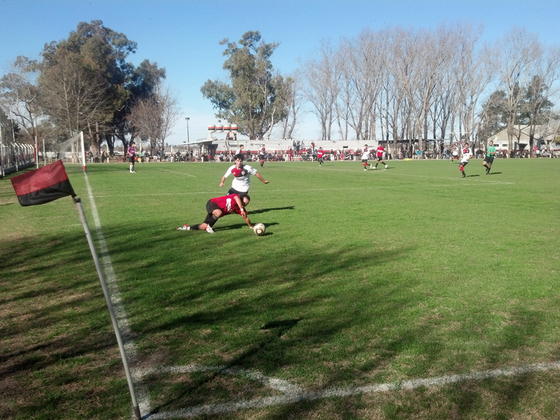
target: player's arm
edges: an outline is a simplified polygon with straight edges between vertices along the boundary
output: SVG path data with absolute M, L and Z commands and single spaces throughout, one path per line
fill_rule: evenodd
M 266 181 L 258 172 L 255 174 L 257 178 L 261 180 L 264 184 L 268 184 L 269 182 L 270 181 Z
M 225 184 L 226 177 L 224 176 L 223 176 L 219 185 L 219 187 L 223 187 Z
M 234 196 L 234 199 L 237 205 L 240 210 L 240 213 L 239 213 L 244 219 L 249 227 L 252 228 L 252 225 L 248 217 L 246 209 L 243 206 L 243 204 L 239 196 Z

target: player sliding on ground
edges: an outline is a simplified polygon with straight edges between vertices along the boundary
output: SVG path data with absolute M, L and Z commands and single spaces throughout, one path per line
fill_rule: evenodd
M 207 215 L 203 223 L 191 226 L 185 224 L 176 230 L 205 230 L 209 233 L 214 233 L 213 227 L 219 218 L 231 214 L 236 213 L 243 217 L 249 227 L 252 228 L 252 225 L 247 215 L 245 207 L 250 201 L 250 197 L 246 194 L 242 200 L 239 194 L 230 194 L 225 196 L 213 198 L 208 201 L 206 205 Z

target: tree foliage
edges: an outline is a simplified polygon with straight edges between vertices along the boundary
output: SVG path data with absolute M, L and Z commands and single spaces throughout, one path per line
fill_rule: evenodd
M 164 143 L 165 139 L 169 134 L 173 126 L 177 121 L 179 117 L 179 110 L 177 104 L 177 99 L 171 94 L 169 90 L 162 90 L 160 85 L 156 90 L 156 94 L 140 97 L 133 105 L 130 114 L 127 119 L 136 136 L 140 137 L 144 141 L 149 141 L 152 155 L 157 150 L 164 150 Z
M 84 132 L 91 151 L 98 151 L 101 142 L 106 141 L 112 151 L 116 137 L 127 147 L 127 139 L 134 136 L 134 127 L 130 126 L 127 117 L 131 112 L 133 103 L 156 94 L 155 90 L 165 77 L 165 69 L 160 69 L 156 64 L 145 59 L 137 68 L 126 59 L 136 51 L 137 44 L 122 34 L 104 26 L 102 21 L 97 20 L 90 23 L 80 22 L 76 30 L 71 32 L 66 40 L 46 44 L 41 54 L 43 58 L 41 62 L 31 61 L 24 57 L 18 57 L 11 72 L 3 77 L 0 83 L 0 97 L 5 108 L 18 118 L 23 127 L 33 127 L 39 116 L 41 126 L 51 125 L 51 136 L 59 139 L 68 138 L 80 131 Z
M 252 139 L 263 139 L 272 128 L 287 117 L 290 85 L 281 75 L 275 73 L 271 61 L 271 56 L 279 44 L 262 42 L 259 31 L 249 31 L 244 34 L 238 44 L 225 39 L 219 44 L 227 46 L 223 54 L 227 58 L 222 67 L 228 72 L 230 84 L 220 81 L 208 81 L 202 86 L 201 91 L 204 97 L 210 100 L 217 112 L 216 117 L 237 124 L 239 132 L 248 136 Z

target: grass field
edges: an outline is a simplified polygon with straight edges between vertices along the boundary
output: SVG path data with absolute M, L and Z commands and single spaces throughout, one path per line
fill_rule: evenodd
M 457 165 L 446 161 L 395 161 L 386 169 L 364 172 L 360 162 L 326 162 L 323 167 L 307 162 L 270 162 L 258 170 L 270 184 L 252 178 L 250 219 L 267 225 L 267 235 L 258 238 L 236 214 L 218 220 L 214 235 L 199 231 L 176 231 L 176 226 L 203 222 L 207 199 L 225 194 L 231 183 L 217 187 L 228 164 L 138 164 L 136 174 L 129 174 L 127 164 L 91 165 L 85 178 L 79 166 L 66 165 L 72 185 L 82 199 L 104 268 L 129 330 L 128 349 L 143 416 L 151 419 L 184 417 L 236 419 L 560 419 L 560 210 L 560 159 L 498 159 L 487 177 L 479 159 L 466 166 L 467 178 L 461 179 Z M 18 204 L 9 179 L 0 179 L 0 419 L 131 419 L 130 399 L 111 322 L 84 233 L 70 197 L 26 209 Z

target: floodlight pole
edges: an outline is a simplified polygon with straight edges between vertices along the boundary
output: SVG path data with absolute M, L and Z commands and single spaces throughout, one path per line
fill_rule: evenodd
M 185 117 L 185 118 L 187 125 L 187 152 L 190 148 L 189 124 L 190 117 Z
M 81 222 L 83 226 L 90 249 L 107 304 L 118 344 L 125 372 L 132 401 L 133 409 L 137 420 L 141 420 L 141 416 L 139 407 L 134 390 L 132 379 L 125 351 L 123 342 L 109 292 L 100 263 L 95 248 L 82 203 L 80 198 L 74 196 L 73 200 Z

